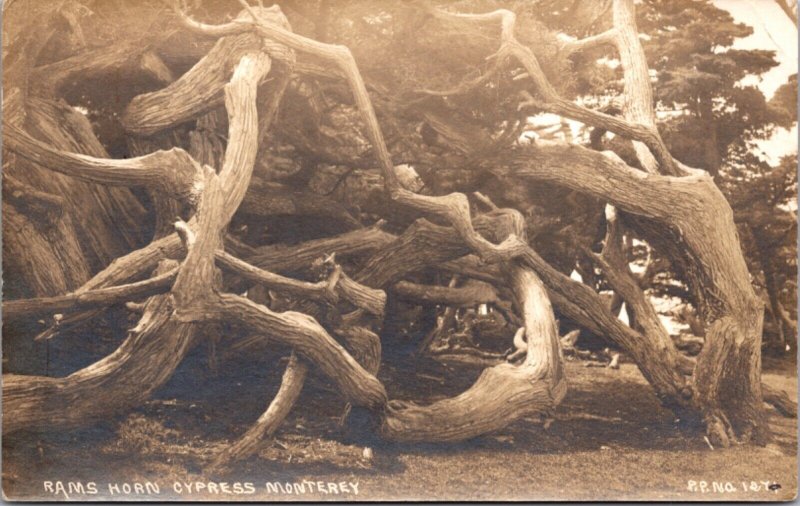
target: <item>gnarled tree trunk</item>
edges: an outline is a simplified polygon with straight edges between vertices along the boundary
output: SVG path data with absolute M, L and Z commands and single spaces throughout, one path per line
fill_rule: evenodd
M 16 91 L 4 147 L 15 156 L 4 190 L 8 249 L 5 256 L 15 258 L 31 295 L 53 295 L 4 304 L 11 320 L 63 312 L 66 316 L 38 337 L 55 338 L 60 330 L 80 325 L 114 303 L 146 299 L 138 324 L 115 353 L 64 378 L 8 375 L 3 380 L 4 434 L 24 429 L 75 427 L 128 409 L 142 401 L 169 378 L 207 323 L 226 323 L 250 332 L 252 340 L 270 339 L 294 350 L 279 391 L 260 419 L 215 460 L 218 466 L 253 453 L 263 439 L 272 435 L 297 399 L 310 366 L 333 381 L 346 402 L 371 410 L 381 421 L 380 436 L 397 441 L 457 441 L 500 429 L 535 412 L 547 419 L 566 394 L 566 382 L 553 307 L 578 324 L 613 341 L 632 357 L 661 400 L 674 409 L 701 415 L 714 444 L 768 439 L 760 379 L 760 348 L 763 308 L 751 287 L 729 205 L 710 177 L 675 161 L 658 133 L 648 70 L 634 21 L 633 0 L 613 1 L 613 29 L 563 47 L 568 55 L 600 45 L 616 46 L 623 67 L 624 103 L 620 117 L 600 112 L 561 97 L 546 76 L 534 51 L 515 38 L 516 15 L 504 9 L 484 14 L 461 14 L 425 7 L 430 17 L 468 26 L 500 28 L 499 48 L 487 74 L 446 92 L 421 90 L 420 95 L 456 96 L 480 85 L 512 61 L 526 70 L 516 78 L 530 86 L 524 94 L 540 108 L 632 141 L 634 161 L 574 144 L 538 142 L 529 147 L 500 150 L 489 170 L 520 185 L 541 180 L 590 196 L 613 207 L 602 254 L 587 252 L 634 317 L 631 327 L 621 323 L 595 289 L 570 278 L 543 260 L 527 238 L 524 215 L 477 198 L 492 211 L 480 215 L 464 193 L 432 196 L 403 178 L 390 149 L 404 143 L 386 143 L 372 100 L 382 87 L 367 86 L 349 49 L 294 34 L 279 7 L 253 7 L 241 0 L 245 9 L 230 23 L 209 26 L 177 11 L 182 27 L 201 39 L 215 41 L 189 70 L 177 77 L 152 49 L 97 50 L 40 68 L 37 87 L 27 83 L 44 40 L 26 39 L 13 87 Z M 485 370 L 474 385 L 460 395 L 425 405 L 390 399 L 378 376 L 382 347 L 377 332 L 386 314 L 387 293 L 415 303 L 463 306 L 491 303 L 515 308 L 520 325 L 513 359 Z M 332 197 L 292 190 L 288 182 L 301 180 L 322 163 L 345 163 L 348 156 L 322 156 L 279 184 L 271 130 L 294 78 L 309 75 L 346 84 L 348 106 L 360 123 L 351 136 L 370 146 L 382 180 L 386 212 L 421 218 L 394 236 L 379 225 L 368 228 Z M 620 252 L 621 237 L 632 232 L 660 248 L 666 235 L 677 243 L 662 247 L 682 267 L 708 326 L 705 347 L 695 362 L 679 354 Z M 129 136 L 130 159 L 109 159 L 86 118 L 54 96 L 77 69 L 95 74 L 132 65 L 165 87 L 133 98 L 121 118 Z M 296 244 L 245 245 L 237 235 L 264 216 L 326 216 L 350 232 Z M 486 144 L 452 126 L 437 112 L 424 114 L 423 141 L 468 155 L 513 141 L 518 131 L 510 127 L 498 139 Z M 155 223 L 153 240 L 140 248 L 143 210 L 127 187 L 146 188 Z M 474 288 L 433 286 L 419 280 L 432 269 L 481 280 Z M 294 279 L 325 254 L 326 279 Z M 290 304 L 244 293 L 254 286 L 302 301 Z M 326 108 L 318 89 L 308 85 L 309 111 Z M 318 155 L 328 148 L 303 139 L 297 143 Z M 37 249 L 27 264 L 21 259 L 25 247 Z M 383 109 L 397 113 L 398 104 L 384 99 Z M 364 167 L 366 156 L 359 152 L 352 166 Z M 43 263 L 59 264 L 48 278 Z M 305 129 L 292 125 L 289 132 L 302 136 Z

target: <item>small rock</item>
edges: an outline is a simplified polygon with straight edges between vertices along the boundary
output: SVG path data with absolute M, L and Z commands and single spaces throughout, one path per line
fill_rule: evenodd
M 373 458 L 373 452 L 372 448 L 368 447 L 365 447 L 362 452 L 362 458 L 365 460 L 371 461 Z

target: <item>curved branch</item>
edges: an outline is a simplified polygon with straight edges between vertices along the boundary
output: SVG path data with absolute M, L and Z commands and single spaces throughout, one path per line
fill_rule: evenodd
M 249 429 L 231 445 L 218 454 L 210 466 L 211 471 L 219 470 L 234 461 L 244 459 L 257 452 L 264 440 L 272 436 L 289 413 L 298 398 L 304 384 L 308 369 L 307 363 L 299 360 L 293 352 L 285 369 L 278 392 L 270 403 L 267 409 Z
M 373 287 L 384 287 L 391 283 L 399 281 L 402 276 L 410 272 L 417 271 L 427 266 L 436 265 L 470 254 L 470 250 L 462 236 L 454 232 L 454 228 L 440 226 L 423 219 L 419 219 L 406 229 L 402 235 L 387 243 L 371 257 L 354 278 L 360 282 Z M 515 211 L 502 209 L 497 211 L 480 215 L 472 223 L 474 232 L 484 234 L 493 239 L 509 236 L 509 231 L 518 226 L 521 216 Z
M 88 422 L 106 419 L 112 414 L 136 406 L 148 398 L 151 393 L 168 380 L 189 349 L 197 327 L 176 322 L 172 316 L 173 306 L 169 295 L 159 295 L 148 299 L 138 325 L 130 330 L 127 338 L 115 352 L 101 360 L 66 377 L 60 378 L 3 374 L 3 406 L 6 413 L 14 413 L 3 418 L 3 434 L 24 430 L 54 428 L 61 430 L 84 425 Z M 169 261 L 161 265 L 156 272 L 157 276 L 173 271 L 177 263 Z
M 243 34 L 237 36 L 220 39 L 209 52 L 186 73 L 179 78 L 160 90 L 136 96 L 127 107 L 121 121 L 126 130 L 138 135 L 147 136 L 194 118 L 222 104 L 224 99 L 223 88 L 230 79 L 232 68 L 246 52 L 260 50 L 259 38 L 251 34 Z
M 565 43 L 562 49 L 568 57 L 578 52 L 584 51 L 605 45 L 614 45 L 617 43 L 618 33 L 616 29 L 612 28 L 602 33 L 576 40 L 572 40 Z
M 677 368 L 686 374 L 691 375 L 694 365 L 688 358 L 680 354 L 655 310 L 652 304 L 646 297 L 637 279 L 630 270 L 628 263 L 621 248 L 623 230 L 615 209 L 607 205 L 607 232 L 602 254 L 596 254 L 590 251 L 585 251 L 588 255 L 602 271 L 614 291 L 621 297 L 629 311 L 632 311 L 631 326 L 648 341 L 649 345 L 661 351 L 663 362 Z
M 114 304 L 138 299 L 147 296 L 163 293 L 169 290 L 177 275 L 177 268 L 173 270 L 140 282 L 52 297 L 4 301 L 2 306 L 4 322 L 13 322 L 22 318 L 48 313 L 60 313 L 82 309 L 107 307 Z
M 501 22 L 501 43 L 495 57 L 504 61 L 513 56 L 520 62 L 533 82 L 540 96 L 540 106 L 546 111 L 579 121 L 591 126 L 598 127 L 643 143 L 652 151 L 665 174 L 681 175 L 682 171 L 674 161 L 653 122 L 641 122 L 642 118 L 637 115 L 630 121 L 592 110 L 560 97 L 543 72 L 533 52 L 527 47 L 518 42 L 514 34 L 516 15 L 512 12 L 504 9 L 482 14 L 465 14 L 448 12 L 431 7 L 430 12 L 436 16 L 480 24 Z M 608 42 L 613 34 L 618 47 L 623 51 L 620 37 L 627 34 L 620 35 L 628 26 L 615 26 L 616 33 L 601 34 L 598 39 L 603 42 Z M 629 68 L 637 72 L 637 80 L 640 68 L 633 54 L 627 52 L 624 56 Z M 614 18 L 621 23 L 627 23 L 627 17 L 618 15 Z M 591 44 L 599 42 L 595 38 Z M 649 80 L 646 87 L 649 91 Z
M 653 93 L 645 54 L 636 25 L 634 0 L 613 0 L 613 23 L 617 32 L 616 43 L 623 72 L 623 116 L 629 121 L 646 126 L 657 132 Z M 660 137 L 658 146 L 633 142 L 639 163 L 647 171 L 653 173 L 658 172 L 658 165 L 660 162 L 663 173 L 673 175 L 683 175 L 682 169 L 669 158 L 670 163 L 665 163 L 664 154 L 666 147 Z M 658 157 L 658 162 L 652 156 Z
M 217 251 L 215 255 L 216 261 L 223 267 L 251 281 L 273 289 L 280 290 L 314 300 L 325 301 L 329 303 L 336 303 L 340 297 L 377 316 L 383 316 L 386 299 L 384 291 L 370 288 L 357 283 L 341 272 L 341 268 L 337 266 L 327 281 L 313 283 L 301 281 L 286 277 L 258 268 L 223 251 Z
M 369 252 L 383 247 L 394 240 L 395 236 L 382 230 L 377 225 L 372 227 L 360 229 L 335 236 L 312 240 L 291 246 L 284 244 L 268 245 L 257 248 L 254 254 L 247 259 L 248 263 L 263 269 L 279 272 L 287 272 L 308 267 L 312 262 L 322 256 L 335 253 L 339 257 Z M 369 283 L 372 286 L 381 286 Z
M 258 119 L 256 103 L 257 87 L 271 69 L 271 59 L 263 53 L 248 53 L 243 56 L 234 70 L 229 84 L 225 85 L 225 98 L 229 132 L 223 165 L 218 175 L 208 169 L 203 193 L 196 216 L 191 221 L 196 240 L 188 246 L 188 251 L 172 290 L 176 301 L 178 317 L 185 320 L 202 319 L 203 306 L 209 304 L 215 287 L 214 258 L 215 252 L 221 245 L 223 232 L 244 197 L 251 178 L 258 147 Z
M 268 336 L 278 342 L 292 347 L 329 377 L 336 382 L 345 398 L 356 404 L 374 408 L 382 406 L 387 402 L 386 393 L 380 381 L 367 371 L 338 343 L 325 330 L 314 318 L 304 314 L 290 311 L 277 313 L 244 297 L 224 293 L 219 295 L 214 307 L 210 307 L 208 315 L 215 319 L 240 323 L 259 335 Z
M 388 439 L 408 442 L 421 441 L 459 441 L 501 429 L 523 416 L 534 414 L 548 416 L 566 393 L 566 383 L 554 316 L 543 285 L 535 274 L 521 266 L 511 266 L 509 276 L 518 302 L 523 309 L 528 346 L 527 357 L 520 367 L 505 363 L 484 370 L 474 385 L 460 395 L 423 406 L 393 400 L 388 404 L 381 434 Z
M 5 147 L 20 156 L 47 169 L 88 182 L 119 186 L 142 186 L 161 191 L 175 198 L 183 200 L 195 201 L 202 190 L 202 168 L 187 152 L 179 148 L 174 148 L 166 151 L 162 150 L 140 157 L 121 159 L 100 158 L 57 150 L 35 139 L 16 126 L 6 124 L 4 130 Z

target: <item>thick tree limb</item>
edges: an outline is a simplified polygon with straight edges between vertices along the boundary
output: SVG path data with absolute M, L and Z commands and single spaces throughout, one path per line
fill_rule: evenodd
M 780 413 L 784 416 L 790 418 L 797 418 L 797 403 L 791 399 L 789 395 L 784 391 L 772 388 L 762 383 L 763 401 L 771 405 Z
M 473 307 L 481 304 L 498 302 L 499 298 L 494 288 L 487 283 L 477 282 L 460 288 L 431 285 L 422 285 L 406 281 L 402 281 L 394 285 L 392 289 L 398 296 L 404 299 L 425 304 L 440 304 L 458 307 Z
M 256 97 L 257 87 L 271 69 L 271 59 L 262 53 L 248 53 L 243 56 L 234 71 L 230 83 L 225 86 L 226 109 L 228 114 L 229 132 L 223 165 L 218 175 L 209 170 L 206 175 L 206 182 L 195 220 L 190 227 L 196 238 L 188 243 L 188 251 L 172 291 L 176 301 L 178 317 L 185 320 L 202 319 L 203 308 L 213 297 L 212 293 L 215 286 L 214 253 L 221 245 L 222 233 L 244 197 L 251 178 L 257 152 L 258 122 L 256 107 Z
M 617 30 L 612 28 L 602 33 L 576 40 L 572 40 L 565 43 L 562 49 L 568 56 L 578 52 L 589 50 L 598 47 L 606 45 L 615 45 L 617 41 L 618 35 Z
M 607 337 L 629 352 L 646 377 L 653 385 L 658 396 L 671 405 L 685 404 L 691 393 L 681 372 L 659 346 L 624 324 L 610 312 L 605 301 L 591 288 L 558 271 L 547 263 L 532 248 L 527 248 L 521 259 L 535 270 L 547 287 L 549 296 L 560 311 L 586 328 Z M 400 279 L 405 274 L 419 270 L 427 266 L 445 265 L 454 258 L 462 257 L 470 251 L 459 235 L 451 228 L 434 225 L 424 220 L 419 220 L 394 241 L 376 253 L 356 276 L 360 282 L 373 286 L 385 286 Z M 521 219 L 510 217 L 516 213 L 506 209 L 478 216 L 475 222 L 481 231 L 488 234 L 502 234 Z M 476 265 L 473 269 L 480 272 L 474 276 L 499 286 L 505 286 L 503 280 L 490 264 L 481 269 Z
M 292 347 L 300 354 L 305 357 L 324 374 L 336 382 L 345 397 L 355 404 L 374 408 L 384 405 L 386 401 L 386 395 L 383 385 L 367 371 L 310 316 L 295 312 L 276 313 L 263 306 L 240 296 L 229 294 L 219 294 L 218 304 L 208 309 L 208 316 L 213 319 L 237 322 L 261 335 L 269 335 L 272 339 Z
M 216 262 L 222 267 L 252 282 L 260 284 L 267 288 L 283 291 L 293 295 L 331 303 L 337 302 L 338 298 L 336 291 L 337 278 L 315 283 L 301 281 L 270 272 L 254 266 L 223 251 L 217 251 L 215 255 Z
M 69 294 L 60 296 L 6 301 L 3 302 L 3 315 L 5 323 L 12 323 L 21 319 L 48 313 L 52 314 L 91 308 L 98 308 L 107 307 L 114 304 L 138 299 L 147 296 L 163 293 L 169 290 L 177 274 L 177 269 L 168 272 L 146 280 L 129 284 Z
M 441 269 L 456 274 L 461 274 L 467 277 L 493 284 L 501 277 L 501 273 L 497 267 L 490 264 L 485 264 L 476 255 L 467 255 L 460 258 L 440 263 Z M 496 287 L 502 289 L 503 287 Z
M 75 233 L 75 226 L 70 215 L 62 212 L 63 199 L 51 194 L 37 191 L 11 177 L 4 171 L 2 209 L 4 232 L 3 250 L 5 282 L 9 287 L 17 283 L 27 285 L 31 295 L 64 293 L 84 282 L 91 275 L 87 264 L 75 260 L 81 258 L 83 253 Z M 10 293 L 6 287 L 6 297 Z
M 647 62 L 636 25 L 634 4 L 633 0 L 613 0 L 613 21 L 616 32 L 616 44 L 623 70 L 623 117 L 629 121 L 648 127 L 658 134 L 652 89 Z M 660 162 L 663 174 L 682 175 L 682 170 L 673 162 L 670 154 L 667 164 L 662 157 L 657 162 L 652 155 L 665 152 L 666 148 L 659 135 L 659 145 L 654 149 L 634 140 L 634 148 L 641 166 L 647 171 L 653 173 L 658 172 Z M 651 155 L 649 148 L 653 150 Z
M 191 70 L 163 89 L 135 97 L 126 109 L 121 121 L 126 129 L 133 133 L 146 136 L 194 118 L 222 104 L 224 99 L 223 88 L 229 80 L 232 67 L 246 52 L 259 50 L 259 38 L 251 34 L 243 34 L 220 39 L 206 56 L 201 59 Z
M 43 257 L 19 270 L 29 293 L 36 295 L 54 295 L 75 289 L 90 277 L 79 273 L 88 273 L 130 250 L 142 241 L 140 225 L 146 210 L 127 188 L 108 188 L 90 184 L 46 170 L 22 157 L 13 155 L 13 163 L 4 163 L 3 174 L 15 177 L 23 183 L 43 192 L 57 195 L 64 200 L 65 219 L 58 234 L 48 233 L 48 239 L 30 231 L 13 237 L 14 229 L 6 227 L 6 238 L 23 249 L 23 255 Z M 108 156 L 103 146 L 95 136 L 87 118 L 65 103 L 39 97 L 29 97 L 25 104 L 20 104 L 19 113 L 25 112 L 24 124 L 11 114 L 4 116 L 4 123 L 17 125 L 36 138 L 58 150 L 83 153 L 102 158 Z M 55 253 L 60 267 L 54 268 L 43 258 L 51 255 L 43 249 L 54 249 L 53 245 L 42 247 L 42 242 L 49 241 L 69 249 L 69 253 Z M 66 282 L 62 289 L 42 289 L 46 278 L 60 277 L 57 269 L 75 271 L 61 279 Z M 9 100 L 19 102 L 22 97 L 13 93 Z M 12 102 L 8 111 L 16 109 Z
M 753 291 L 747 267 L 741 252 L 730 206 L 709 175 L 696 173 L 680 178 L 643 173 L 628 166 L 615 156 L 578 147 L 537 146 L 514 163 L 517 176 L 549 181 L 605 200 L 630 214 L 648 219 L 650 234 L 663 236 L 665 226 L 679 237 L 682 247 L 677 251 L 689 277 L 688 282 L 707 321 L 712 322 L 706 334 L 706 343 L 695 367 L 692 389 L 695 393 L 692 404 L 704 414 L 710 437 L 716 444 L 727 445 L 734 434 L 742 440 L 766 441 L 769 431 L 762 400 L 759 374 L 763 316 L 763 304 Z M 744 369 L 751 370 L 751 374 L 740 373 Z
M 259 448 L 267 438 L 273 436 L 294 405 L 303 387 L 308 369 L 307 364 L 296 357 L 294 352 L 290 357 L 282 378 L 280 387 L 267 409 L 249 429 L 231 445 L 226 447 L 214 460 L 211 466 L 211 471 L 218 470 L 235 461 L 244 459 L 257 452 Z
M 384 246 L 395 239 L 394 235 L 385 232 L 376 226 L 356 230 L 335 236 L 307 241 L 296 245 L 289 246 L 282 244 L 263 246 L 256 249 L 256 253 L 247 259 L 248 262 L 258 267 L 278 272 L 286 272 L 306 268 L 315 260 L 322 256 L 334 253 L 339 257 L 374 251 Z M 369 286 L 380 286 L 371 284 Z
M 388 405 L 385 419 L 381 429 L 382 435 L 389 439 L 403 441 L 455 441 L 467 439 L 500 429 L 522 416 L 538 413 L 547 417 L 566 393 L 566 381 L 563 374 L 560 351 L 554 316 L 541 281 L 532 272 L 518 266 L 512 266 L 510 275 L 514 291 L 523 310 L 528 344 L 528 352 L 524 364 L 517 366 L 505 363 L 486 369 L 471 388 L 458 396 L 438 401 L 426 407 L 392 400 Z
M 60 378 L 3 374 L 3 407 L 14 416 L 3 416 L 3 434 L 24 430 L 52 428 L 63 430 L 83 425 L 91 421 L 107 419 L 109 415 L 138 405 L 169 378 L 188 350 L 195 332 L 194 326 L 179 323 L 171 316 L 173 308 L 169 295 L 159 295 L 148 299 L 139 322 L 119 348 L 107 357 L 66 377 Z M 166 262 L 156 271 L 157 276 L 176 270 L 176 262 Z
M 633 316 L 630 323 L 632 327 L 644 337 L 649 343 L 663 354 L 662 361 L 672 367 L 676 367 L 688 375 L 692 374 L 694 365 L 690 360 L 679 353 L 662 322 L 659 318 L 654 308 L 640 287 L 638 281 L 630 270 L 627 259 L 622 248 L 622 228 L 613 206 L 608 206 L 606 211 L 607 223 L 607 232 L 602 254 L 598 255 L 588 251 L 587 253 L 602 271 L 612 288 L 622 299 L 626 303 L 626 307 Z
M 12 125 L 6 125 L 4 146 L 20 156 L 46 169 L 51 170 L 88 182 L 118 186 L 142 186 L 162 192 L 176 199 L 194 201 L 202 189 L 202 168 L 188 153 L 178 147 L 167 151 L 158 151 L 144 156 L 126 159 L 97 158 L 86 155 L 59 151 L 31 137 L 20 129 Z

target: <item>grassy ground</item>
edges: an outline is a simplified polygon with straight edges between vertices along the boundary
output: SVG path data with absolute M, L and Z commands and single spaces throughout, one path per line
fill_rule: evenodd
M 536 420 L 521 420 L 501 432 L 456 445 L 391 445 L 349 436 L 336 426 L 343 404 L 321 378 L 313 378 L 277 438 L 253 458 L 218 476 L 204 474 L 204 467 L 226 442 L 252 423 L 274 393 L 283 367 L 270 367 L 275 357 L 251 355 L 248 363 L 222 362 L 219 376 L 211 376 L 200 359 L 182 368 L 154 400 L 132 413 L 87 430 L 66 434 L 12 436 L 3 440 L 3 490 L 8 498 L 66 499 L 57 482 L 61 482 L 70 499 L 93 500 L 109 499 L 316 500 L 446 499 L 453 500 L 611 500 L 615 499 L 730 500 L 788 500 L 796 495 L 797 420 L 782 418 L 770 409 L 775 440 L 765 448 L 743 447 L 711 450 L 697 427 L 686 427 L 659 404 L 635 366 L 624 364 L 620 370 L 586 367 L 584 362 L 568 362 L 570 390 L 548 431 Z M 432 399 L 460 391 L 476 378 L 480 368 L 454 370 L 431 362 L 420 373 L 412 391 L 390 390 L 391 398 Z M 795 365 L 766 362 L 765 382 L 796 395 Z M 160 493 L 137 494 L 135 483 L 156 483 Z M 386 379 L 410 372 L 386 367 L 381 375 Z M 119 487 L 120 492 L 110 497 L 109 487 Z

